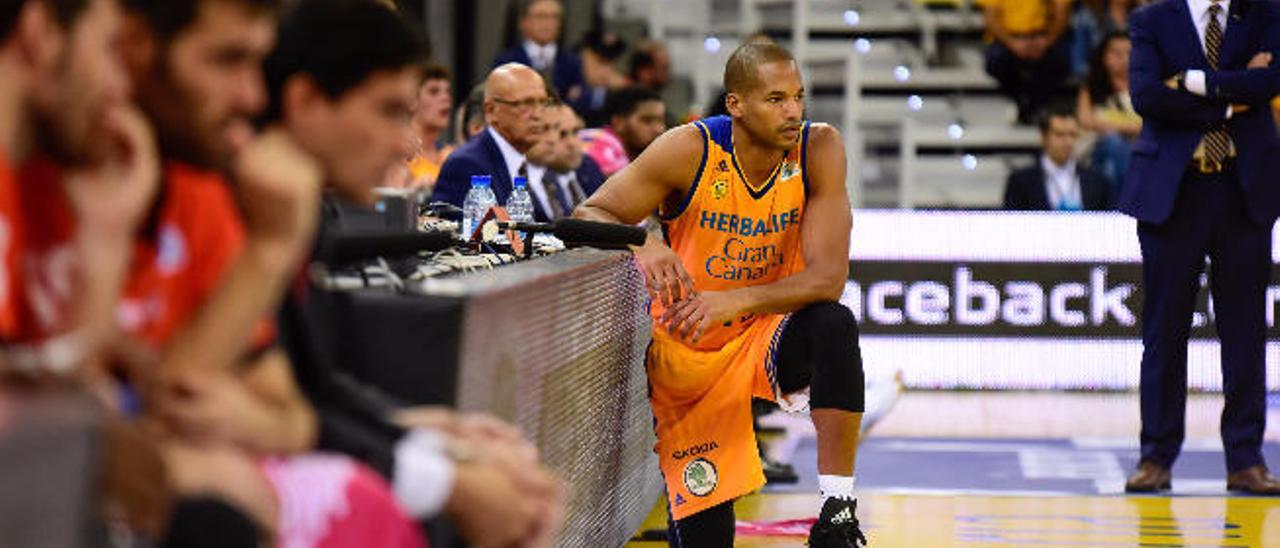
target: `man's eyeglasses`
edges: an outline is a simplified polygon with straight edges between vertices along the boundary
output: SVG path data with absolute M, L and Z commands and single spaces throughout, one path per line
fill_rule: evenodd
M 509 100 L 498 98 L 493 98 L 493 102 L 506 105 L 519 110 L 529 110 L 535 108 L 547 108 L 555 105 L 555 100 L 550 98 L 532 98 L 516 101 Z

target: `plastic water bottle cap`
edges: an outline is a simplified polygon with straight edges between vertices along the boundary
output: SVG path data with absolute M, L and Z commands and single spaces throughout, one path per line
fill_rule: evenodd
M 491 177 L 488 175 L 475 175 L 471 177 L 471 182 L 472 186 L 481 186 L 486 187 L 491 186 Z
M 513 184 L 515 188 L 523 188 L 527 187 L 527 177 L 515 177 Z

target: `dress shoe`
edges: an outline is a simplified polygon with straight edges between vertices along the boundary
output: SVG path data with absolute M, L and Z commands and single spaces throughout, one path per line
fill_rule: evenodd
M 1144 460 L 1139 463 L 1137 471 L 1129 477 L 1125 485 L 1125 492 L 1130 493 L 1155 493 L 1171 490 L 1171 472 L 1169 468 L 1148 460 Z
M 1270 473 L 1265 465 L 1257 465 L 1229 474 L 1227 478 L 1227 490 L 1234 492 L 1255 495 L 1280 496 L 1280 479 Z

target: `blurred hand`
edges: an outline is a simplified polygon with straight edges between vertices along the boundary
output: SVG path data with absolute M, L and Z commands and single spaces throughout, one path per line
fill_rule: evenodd
M 182 439 L 195 444 L 244 444 L 254 441 L 247 438 L 250 432 L 260 431 L 261 418 L 254 415 L 261 408 L 252 393 L 234 376 L 225 372 L 202 371 L 188 368 L 180 371 L 163 373 L 156 408 L 159 417 L 168 430 Z
M 322 170 L 312 157 L 300 148 L 283 130 L 273 129 L 264 133 L 242 150 L 235 160 L 233 172 L 249 238 L 253 241 L 267 244 L 291 257 L 304 253 L 314 232 L 320 206 L 320 194 L 322 182 Z
M 643 246 L 634 249 L 635 260 L 643 275 L 651 298 L 668 307 L 694 293 L 694 284 L 684 267 L 679 256 L 656 236 L 650 235 Z
M 551 474 L 540 467 L 520 463 L 518 467 L 501 455 L 489 455 L 498 460 L 491 462 L 459 463 L 456 468 L 454 489 L 446 507 L 446 512 L 469 545 L 479 548 L 499 548 L 533 546 L 549 546 L 559 526 L 563 513 L 562 489 Z
M 444 406 L 416 406 L 397 410 L 392 417 L 393 422 L 407 429 L 426 429 L 438 431 L 448 436 L 470 442 L 491 442 L 514 443 L 527 445 L 527 441 L 517 427 L 494 416 L 482 413 L 461 413 Z
M 1273 59 L 1273 55 L 1271 53 L 1263 51 L 1256 54 L 1251 59 L 1247 65 L 1246 69 L 1263 69 L 1268 67 Z
M 142 114 L 132 104 L 111 109 L 106 115 L 104 124 L 111 139 L 110 156 L 96 166 L 67 171 L 65 189 L 83 233 L 88 236 L 132 240 L 135 231 L 153 204 L 160 179 L 159 160 L 152 131 Z

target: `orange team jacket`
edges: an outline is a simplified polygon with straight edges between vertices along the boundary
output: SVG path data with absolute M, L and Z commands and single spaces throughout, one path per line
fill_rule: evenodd
M 672 515 L 677 520 L 754 491 L 765 483 L 752 426 L 751 397 L 776 399 L 775 350 L 788 314 L 747 315 L 708 329 L 695 345 L 676 338 L 658 321 L 665 309 L 658 301 L 651 304 L 654 332 L 647 363 L 658 441 L 657 446 Z M 661 214 L 666 241 L 679 257 L 699 292 L 721 291 L 774 282 L 804 270 L 800 227 L 805 213 L 808 178 L 805 171 L 809 123 L 805 123 L 799 143 L 784 154 L 769 179 L 749 185 L 734 154 L 731 118 L 720 115 L 694 123 L 703 138 L 702 161 L 683 203 Z

